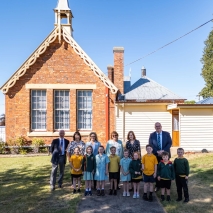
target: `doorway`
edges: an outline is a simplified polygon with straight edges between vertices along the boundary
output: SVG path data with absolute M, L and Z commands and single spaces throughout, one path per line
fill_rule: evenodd
M 172 146 L 174 147 L 178 147 L 180 145 L 179 140 L 179 110 L 173 110 L 172 113 Z

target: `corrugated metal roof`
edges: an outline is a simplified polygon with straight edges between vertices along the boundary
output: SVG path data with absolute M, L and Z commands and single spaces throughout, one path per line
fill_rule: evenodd
M 197 104 L 213 104 L 213 97 L 209 97 L 207 98 L 202 100 L 198 102 L 195 103 Z
M 141 99 L 147 100 L 156 99 L 166 100 L 171 99 L 173 100 L 178 99 L 184 100 L 185 99 L 181 97 L 172 92 L 168 89 L 154 81 L 149 78 L 145 76 L 144 76 L 141 78 L 136 82 L 128 89 L 126 91 L 125 96 L 125 100 L 129 100 L 136 99 L 136 100 Z

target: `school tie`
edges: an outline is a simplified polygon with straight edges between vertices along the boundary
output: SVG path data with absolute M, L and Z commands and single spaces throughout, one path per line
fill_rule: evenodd
M 158 149 L 161 150 L 161 143 L 160 138 L 160 134 L 158 132 L 157 137 Z
M 60 139 L 60 144 L 61 154 L 63 154 L 63 139 Z

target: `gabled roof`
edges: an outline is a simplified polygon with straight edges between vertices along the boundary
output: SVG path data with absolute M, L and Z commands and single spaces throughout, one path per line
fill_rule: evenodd
M 136 82 L 129 88 L 126 91 L 125 96 L 125 100 L 183 100 L 185 99 L 181 97 L 172 92 L 168 89 L 145 76 L 144 76 L 141 78 Z
M 50 34 L 41 44 L 31 55 L 22 65 L 9 79 L 0 89 L 5 95 L 9 90 L 10 88 L 14 86 L 17 81 L 25 74 L 30 67 L 31 66 L 36 62 L 37 58 L 41 56 L 46 50 L 49 45 L 55 41 L 58 36 L 60 41 L 61 35 L 65 41 L 69 44 L 70 44 L 73 49 L 82 59 L 86 65 L 90 67 L 90 68 L 93 72 L 104 84 L 104 85 L 110 89 L 111 93 L 115 94 L 118 90 L 115 86 L 110 80 L 100 69 L 93 61 L 84 51 L 77 43 L 73 38 L 66 30 L 64 26 L 63 25 L 61 26 L 57 26 Z
M 197 104 L 213 104 L 213 97 L 209 97 L 207 98 L 202 100 L 198 102 L 195 103 Z

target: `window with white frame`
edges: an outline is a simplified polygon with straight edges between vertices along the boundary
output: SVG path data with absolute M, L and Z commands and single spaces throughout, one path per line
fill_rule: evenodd
M 90 90 L 78 90 L 77 93 L 77 123 L 78 129 L 82 129 L 91 130 L 92 128 L 92 91 Z
M 46 130 L 46 115 L 47 111 L 46 106 L 47 105 L 46 100 L 46 90 L 32 90 L 31 93 L 31 129 L 34 130 Z
M 69 130 L 70 128 L 70 92 L 67 90 L 55 90 L 54 93 L 54 127 L 56 130 L 63 129 Z

